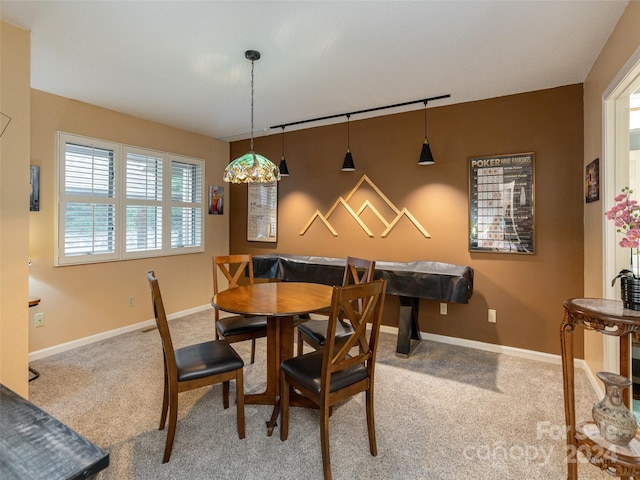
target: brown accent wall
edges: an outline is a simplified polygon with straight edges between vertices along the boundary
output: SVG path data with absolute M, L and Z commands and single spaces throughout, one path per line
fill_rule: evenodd
M 428 109 L 428 134 L 436 165 L 419 167 L 417 163 L 423 139 L 423 109 L 363 120 L 351 117 L 350 144 L 357 170 L 351 173 L 340 172 L 347 141 L 346 124 L 317 127 L 285 133 L 285 151 L 291 175 L 279 182 L 278 243 L 246 242 L 247 186 L 230 185 L 230 252 L 274 252 L 342 257 L 349 255 L 392 261 L 430 260 L 471 266 L 475 272 L 474 294 L 468 305 L 449 304 L 447 317 L 439 315 L 438 301 L 421 300 L 420 329 L 431 333 L 551 353 L 559 353 L 559 326 L 562 316 L 562 300 L 583 295 L 583 143 L 582 84 L 578 84 L 541 91 Z M 535 255 L 522 255 L 468 252 L 468 156 L 535 152 Z M 300 232 L 316 210 L 326 213 L 338 197 L 347 195 L 365 173 L 399 209 L 406 207 L 432 237 L 426 239 L 405 219 L 385 238 L 380 237 L 385 227 L 367 215 L 364 222 L 373 227 L 374 238 L 370 238 L 342 209 L 330 218 L 339 235 L 335 237 L 317 220 L 303 236 Z M 278 133 L 255 139 L 255 150 L 278 163 L 282 152 L 282 135 Z M 396 325 L 398 301 L 392 297 L 385 308 L 385 324 Z M 356 205 L 376 197 L 371 189 L 363 188 L 351 201 Z M 231 143 L 231 159 L 248 151 L 248 141 Z M 488 308 L 497 310 L 497 325 L 486 322 Z M 582 356 L 582 343 L 576 346 L 577 355 Z

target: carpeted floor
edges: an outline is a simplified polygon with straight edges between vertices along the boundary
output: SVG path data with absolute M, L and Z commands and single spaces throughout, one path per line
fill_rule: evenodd
M 331 462 L 334 479 L 427 479 L 432 480 L 477 479 L 566 479 L 562 375 L 560 365 L 425 341 L 406 359 L 395 356 L 395 335 L 382 334 L 376 373 L 376 424 L 378 457 L 369 455 L 363 393 L 336 407 L 330 421 Z M 222 409 L 221 385 L 181 394 L 178 427 L 170 463 L 161 464 L 167 430 L 158 431 L 162 391 L 162 352 L 158 332 L 134 332 L 59 354 L 32 363 L 42 376 L 30 384 L 30 400 L 110 453 L 110 465 L 98 479 L 321 479 L 322 471 L 318 415 L 314 410 L 292 408 L 288 441 L 281 443 L 277 427 L 272 437 L 266 437 L 265 424 L 272 410 L 265 406 L 246 405 L 246 439 L 237 438 L 235 408 Z M 213 338 L 212 312 L 202 312 L 169 322 L 176 347 Z M 255 364 L 249 365 L 249 341 L 234 345 L 245 361 L 245 392 L 261 392 L 265 383 L 265 339 L 259 340 Z M 576 371 L 577 418 L 590 419 L 591 406 L 597 399 L 583 370 Z M 579 473 L 580 479 L 605 479 L 610 477 L 580 458 Z

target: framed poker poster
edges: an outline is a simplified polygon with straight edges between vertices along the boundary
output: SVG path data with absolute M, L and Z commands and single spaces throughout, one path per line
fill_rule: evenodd
M 534 153 L 525 153 L 469 158 L 469 251 L 476 252 L 511 253 L 534 254 Z

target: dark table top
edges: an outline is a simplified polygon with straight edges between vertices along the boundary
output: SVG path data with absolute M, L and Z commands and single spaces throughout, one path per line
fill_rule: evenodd
M 18 395 L 7 387 L 0 385 L 0 479 L 5 480 L 61 480 L 89 478 L 109 465 L 109 454 L 27 400 Z
M 466 304 L 473 293 L 473 280 L 474 272 L 471 267 L 430 261 L 419 260 L 410 262 L 398 262 L 376 261 L 374 278 L 386 278 L 388 294 Z M 320 283 L 339 286 L 342 282 L 346 259 L 329 257 L 282 254 L 253 255 L 254 277 L 259 278 L 271 278 L 286 281 L 302 281 Z

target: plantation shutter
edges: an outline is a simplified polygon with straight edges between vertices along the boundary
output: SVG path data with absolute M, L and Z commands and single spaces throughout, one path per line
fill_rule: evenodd
M 56 219 L 56 248 L 55 265 L 71 265 L 181 254 L 199 253 L 204 251 L 205 196 L 204 192 L 205 164 L 203 160 L 65 133 L 58 132 L 57 146 Z
M 125 199 L 125 216 L 126 220 L 125 237 L 125 252 L 152 252 L 162 250 L 163 180 L 163 169 L 164 157 L 154 152 L 150 153 L 127 147 L 126 152 Z
M 202 227 L 204 207 L 203 202 L 203 167 L 202 162 L 188 161 L 174 157 L 171 161 L 171 249 L 180 248 L 198 247 L 202 246 Z
M 64 167 L 62 176 L 63 188 L 62 200 L 60 206 L 64 216 L 64 220 L 59 248 L 61 247 L 65 257 L 105 255 L 114 254 L 116 246 L 115 237 L 116 208 L 115 197 L 115 151 L 111 148 L 103 148 L 92 145 L 82 145 L 69 142 L 64 142 Z

